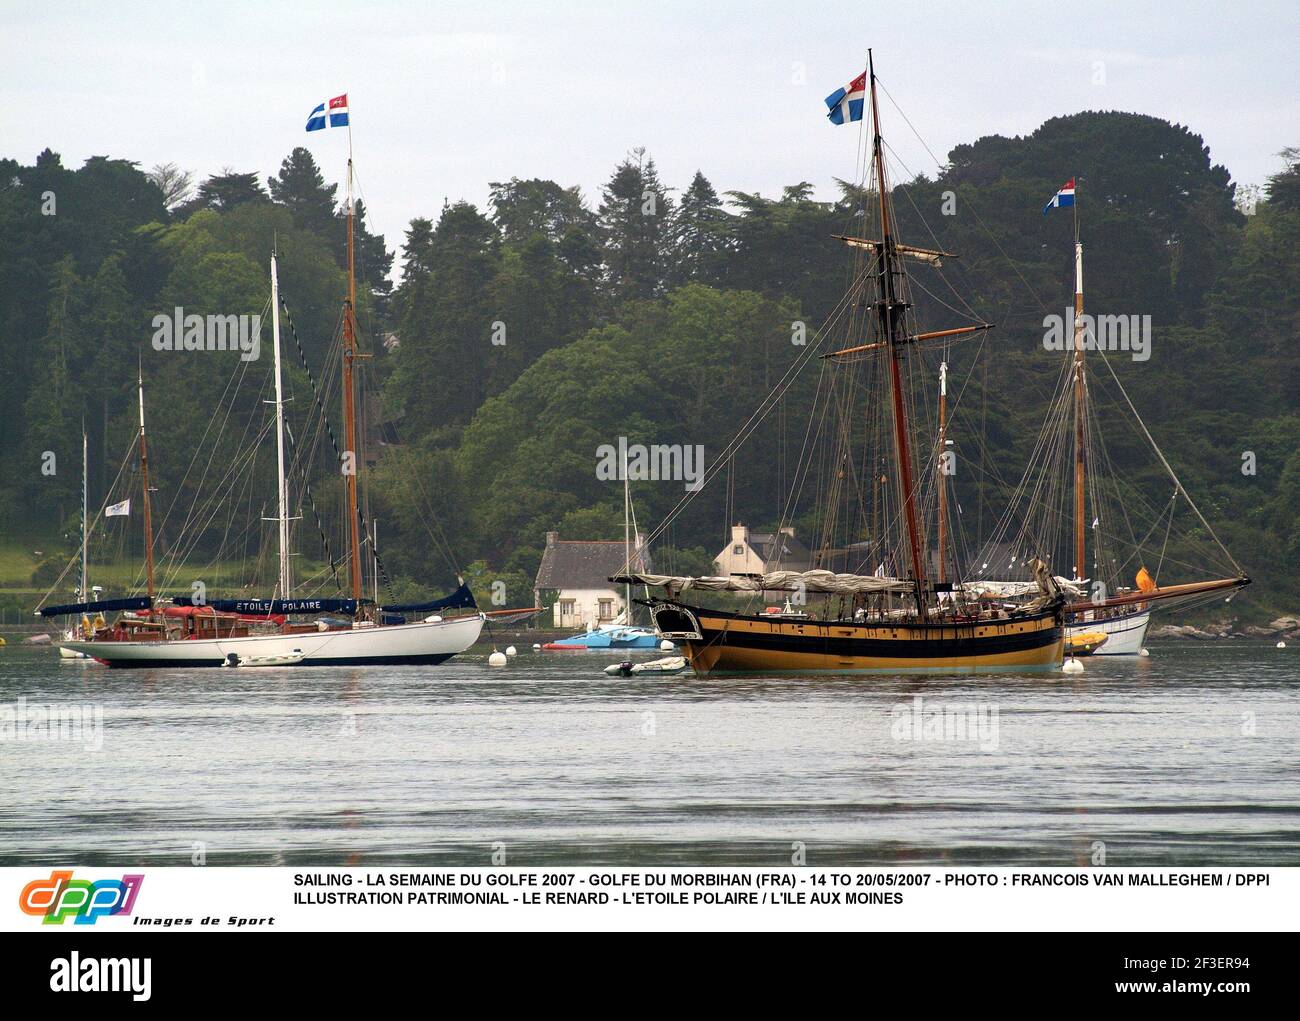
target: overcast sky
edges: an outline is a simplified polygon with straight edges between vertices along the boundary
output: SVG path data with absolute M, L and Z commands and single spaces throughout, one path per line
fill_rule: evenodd
M 875 48 L 877 73 L 936 155 L 986 134 L 1026 135 L 1049 117 L 1094 108 L 1153 114 L 1192 127 L 1240 183 L 1260 183 L 1281 165 L 1275 153 L 1300 141 L 1300 5 L 1293 0 L 1231 4 L 1216 2 L 957 2 L 735 3 L 718 0 L 570 2 L 176 3 L 23 3 L 1 0 L 5 59 L 0 75 L 0 154 L 29 162 L 48 145 L 74 167 L 94 154 L 130 158 L 145 167 L 170 160 L 202 177 L 228 166 L 269 176 L 292 147 L 307 144 L 331 181 L 344 177 L 346 132 L 304 132 L 312 106 L 346 90 L 350 96 L 359 183 L 376 226 L 396 249 L 412 216 L 436 216 L 444 198 L 485 202 L 488 182 L 518 175 L 580 185 L 591 202 L 616 162 L 632 147 L 647 146 L 668 186 L 684 189 L 697 167 L 719 188 L 776 194 L 783 185 L 809 180 L 822 198 L 835 195 L 834 178 L 854 176 L 858 131 L 829 125 L 822 98 L 861 71 L 867 46 Z M 888 105 L 881 116 L 897 157 L 913 172 L 935 172 L 934 161 Z

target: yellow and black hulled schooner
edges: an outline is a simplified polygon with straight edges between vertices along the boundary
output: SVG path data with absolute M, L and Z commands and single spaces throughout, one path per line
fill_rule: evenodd
M 662 635 L 679 643 L 697 674 L 742 672 L 816 674 L 889 673 L 991 673 L 1058 670 L 1063 659 L 1066 594 L 1041 560 L 1032 561 L 1038 595 L 1020 604 L 967 600 L 960 586 L 944 580 L 944 551 L 932 561 L 916 453 L 928 448 L 915 440 L 910 412 L 914 399 L 907 367 L 909 353 L 925 342 L 985 331 L 991 324 L 980 323 L 927 333 L 917 331 L 904 263 L 911 258 L 934 264 L 950 254 L 900 242 L 885 168 L 874 65 L 868 55 L 871 166 L 880 239 L 842 236 L 858 260 L 849 295 L 841 307 L 852 307 L 850 344 L 821 356 L 840 368 L 870 363 L 880 387 L 880 408 L 861 409 L 863 415 L 880 413 L 880 449 L 887 464 L 872 480 L 889 482 L 887 524 L 898 541 L 881 541 L 887 522 L 849 559 L 821 556 L 822 565 L 864 567 L 873 573 L 847 573 L 826 569 L 773 571 L 762 575 L 703 577 L 627 574 L 614 579 L 663 590 L 665 595 L 647 600 Z M 820 612 L 767 612 L 756 614 L 708 608 L 686 601 L 692 592 L 811 594 Z M 940 508 L 938 534 L 943 544 L 943 512 Z

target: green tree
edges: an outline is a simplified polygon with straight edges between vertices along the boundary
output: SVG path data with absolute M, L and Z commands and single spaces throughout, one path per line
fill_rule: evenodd
M 400 343 L 386 388 L 389 405 L 403 415 L 407 435 L 423 435 L 433 429 L 467 422 L 487 392 L 491 381 L 484 370 L 497 317 L 491 289 L 500 264 L 500 238 L 495 226 L 474 206 L 462 202 L 446 206 L 415 267 L 409 266 L 398 301 L 403 313 L 398 330 Z
M 1300 210 L 1300 147 L 1288 147 L 1279 154 L 1285 162 L 1286 167 L 1268 179 L 1267 193 L 1268 201 L 1275 206 L 1292 212 Z
M 673 212 L 667 192 L 659 180 L 654 161 L 639 147 L 620 163 L 602 191 L 599 220 L 604 242 L 607 283 L 615 299 L 648 298 L 661 292 L 667 273 L 666 265 Z
M 313 231 L 323 238 L 332 240 L 337 226 L 335 217 L 337 184 L 327 185 L 310 151 L 302 147 L 295 147 L 283 161 L 277 175 L 266 179 L 271 199 L 289 210 L 295 224 L 305 230 Z
M 229 211 L 244 203 L 268 201 L 269 197 L 260 183 L 256 172 L 238 173 L 231 168 L 225 168 L 221 173 L 207 178 L 199 187 L 197 199 L 200 206 L 221 211 Z
M 731 219 L 714 188 L 701 172 L 697 171 L 689 187 L 683 194 L 673 223 L 672 236 L 673 257 L 670 278 L 675 285 L 687 282 L 715 283 L 721 280 L 727 255 L 731 246 Z

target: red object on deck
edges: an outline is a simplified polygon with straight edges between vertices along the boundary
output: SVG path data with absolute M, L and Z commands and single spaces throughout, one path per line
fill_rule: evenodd
M 198 616 L 218 616 L 217 612 L 210 606 L 167 607 L 160 608 L 157 612 L 169 617 L 182 618 Z M 253 622 L 268 622 L 282 627 L 286 619 L 285 615 L 246 614 L 229 613 L 222 612 L 219 616 L 226 617 L 233 617 L 242 621 Z

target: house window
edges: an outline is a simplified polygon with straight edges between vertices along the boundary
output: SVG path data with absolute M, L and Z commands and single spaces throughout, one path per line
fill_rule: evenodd
M 733 547 L 733 556 L 743 556 L 745 552 L 745 548 L 743 544 L 738 544 Z
M 612 619 L 613 615 L 613 599 L 600 599 L 598 602 L 598 616 L 601 621 L 606 621 Z

